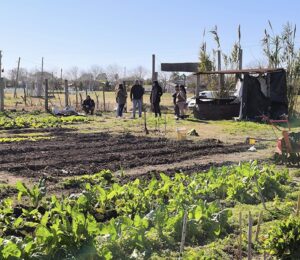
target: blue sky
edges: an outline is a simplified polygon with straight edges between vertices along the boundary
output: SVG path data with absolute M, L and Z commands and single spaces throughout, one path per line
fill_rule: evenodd
M 29 69 L 40 68 L 41 56 L 45 58 L 45 69 L 57 72 L 62 68 L 66 70 L 73 66 L 77 66 L 81 69 L 88 69 L 91 65 L 96 64 L 105 67 L 111 64 L 117 64 L 122 68 L 126 67 L 128 71 L 140 65 L 151 69 L 151 54 L 156 53 L 158 68 L 160 62 L 178 62 L 197 61 L 203 30 L 209 31 L 217 24 L 223 52 L 229 52 L 232 45 L 237 39 L 237 26 L 241 24 L 242 38 L 242 46 L 244 50 L 244 66 L 256 63 L 262 59 L 260 44 L 264 30 L 268 25 L 268 19 L 272 22 L 275 32 L 279 32 L 284 24 L 288 22 L 299 24 L 300 1 L 258 0 L 245 1 L 239 0 L 219 0 L 211 1 L 189 0 L 63 0 L 0 0 L 0 13 L 1 25 L 0 48 L 3 52 L 3 63 L 6 71 L 16 66 L 18 57 L 21 57 L 21 66 Z M 206 37 L 208 50 L 216 47 L 211 35 L 207 32 Z M 300 44 L 299 33 L 296 42 Z

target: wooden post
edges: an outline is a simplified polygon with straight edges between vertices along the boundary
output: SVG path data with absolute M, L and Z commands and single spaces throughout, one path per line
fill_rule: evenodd
M 149 132 L 147 128 L 147 124 L 146 113 L 146 109 L 144 112 L 144 129 L 146 134 L 149 134 Z
M 251 260 L 252 258 L 252 225 L 253 225 L 251 212 L 249 211 L 248 229 L 248 260 Z
M 18 60 L 18 65 L 17 70 L 16 79 L 14 93 L 14 98 L 17 98 L 17 89 L 19 77 L 19 73 L 20 63 L 20 56 Z
M 78 91 L 77 82 L 75 82 L 75 95 L 76 109 L 78 109 Z
M 49 111 L 48 104 L 48 86 L 49 88 L 48 83 L 48 79 L 45 79 L 45 110 L 46 112 Z
M 25 106 L 27 105 L 27 99 L 26 88 L 27 86 L 25 82 L 24 81 L 23 87 L 24 99 L 23 97 Z
M 240 212 L 239 215 L 239 236 L 238 251 L 238 257 L 239 255 L 238 259 L 241 260 L 242 258 L 242 212 Z
M 195 94 L 196 98 L 199 98 L 200 87 L 201 81 L 201 75 L 199 74 L 197 74 L 196 90 L 196 92 Z
M 217 52 L 218 67 L 218 71 L 221 71 L 221 52 L 219 49 Z M 219 85 L 218 83 L 219 92 L 221 91 L 222 79 L 222 77 L 220 73 L 219 75 Z
M 54 92 L 55 86 L 54 75 L 52 71 L 51 85 L 52 87 L 52 96 L 55 97 L 55 90 Z
M 167 125 L 166 112 L 164 115 L 165 123 L 164 121 L 165 125 L 165 130 L 164 128 L 165 132 L 164 130 L 165 134 L 166 137 L 167 128 Z
M 296 212 L 296 216 L 299 216 L 300 206 L 300 195 L 298 195 L 297 207 Z
M 259 215 L 257 226 L 256 231 L 255 239 L 256 243 L 258 240 L 258 234 L 259 236 L 261 221 L 262 223 L 263 212 L 261 211 Z
M 239 49 L 239 55 L 238 53 L 239 57 L 239 70 L 243 70 L 242 69 L 243 65 L 242 67 L 243 57 L 243 51 L 240 47 Z
M 106 111 L 106 107 L 105 96 L 105 85 L 103 85 L 103 111 L 105 112 Z
M 66 108 L 69 104 L 68 103 L 69 99 L 68 86 L 68 80 L 65 80 L 65 106 Z
M 3 112 L 4 110 L 4 79 L 0 77 L 0 111 Z M 0 61 L 1 59 L 1 50 L 0 52 Z M 0 71 L 1 69 L 1 61 L 0 63 Z
M 157 80 L 155 78 L 155 54 L 152 54 L 152 81 L 153 81 Z
M 185 240 L 186 236 L 186 232 L 187 222 L 188 214 L 187 209 L 184 213 L 183 222 L 182 230 L 182 234 L 180 248 L 180 257 L 182 257 L 184 249 Z

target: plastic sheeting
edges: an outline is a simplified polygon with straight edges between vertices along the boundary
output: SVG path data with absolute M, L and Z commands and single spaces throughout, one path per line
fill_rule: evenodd
M 288 114 L 287 86 L 286 85 L 286 74 L 284 70 L 279 70 L 281 71 L 271 72 L 266 75 L 268 91 L 265 90 L 265 86 L 263 86 L 263 92 L 260 82 L 257 77 L 252 76 L 248 74 L 244 74 L 242 93 L 242 97 L 240 106 L 240 119 L 259 120 L 260 116 L 266 115 L 273 119 L 279 118 L 282 114 Z

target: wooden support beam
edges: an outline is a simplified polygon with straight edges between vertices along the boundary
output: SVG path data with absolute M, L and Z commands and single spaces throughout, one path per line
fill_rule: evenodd
M 45 110 L 46 112 L 49 111 L 48 104 L 48 90 L 49 86 L 48 83 L 48 79 L 45 79 Z
M 65 80 L 65 87 L 64 85 L 65 89 L 65 106 L 66 108 L 69 104 L 69 97 L 68 84 L 68 80 Z

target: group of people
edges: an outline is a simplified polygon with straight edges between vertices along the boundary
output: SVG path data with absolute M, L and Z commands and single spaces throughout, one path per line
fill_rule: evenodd
M 138 109 L 138 116 L 142 118 L 143 102 L 143 96 L 145 92 L 144 88 L 143 87 L 138 80 L 136 80 L 130 91 L 130 101 L 131 99 L 133 105 L 132 110 L 132 118 L 135 118 L 136 113 L 136 109 Z M 163 92 L 161 87 L 158 82 L 159 81 L 154 81 L 153 84 L 150 96 L 150 102 L 156 118 L 157 116 L 161 117 L 160 103 Z M 123 84 L 119 84 L 118 89 L 116 95 L 116 101 L 118 105 L 117 110 L 117 117 L 122 117 L 123 113 L 123 111 L 126 101 L 127 97 L 127 93 L 125 89 Z
M 138 116 L 141 117 L 143 108 L 143 98 L 145 91 L 143 87 L 138 80 L 136 80 L 130 91 L 130 99 L 133 105 L 132 110 L 132 118 L 135 118 L 136 113 L 136 109 L 138 109 Z M 174 111 L 176 119 L 182 119 L 185 117 L 184 113 L 186 106 L 186 91 L 184 85 L 176 85 L 175 89 L 175 93 L 173 95 Z M 152 109 L 155 114 L 155 117 L 161 117 L 161 111 L 160 107 L 161 97 L 163 93 L 162 89 L 158 82 L 154 80 L 150 96 L 150 101 Z M 127 99 L 127 92 L 123 84 L 119 84 L 116 93 L 117 113 L 116 111 L 117 117 L 122 117 L 124 109 Z M 89 112 L 93 115 L 95 107 L 95 103 L 90 96 L 87 96 L 82 105 L 83 109 L 87 115 Z

